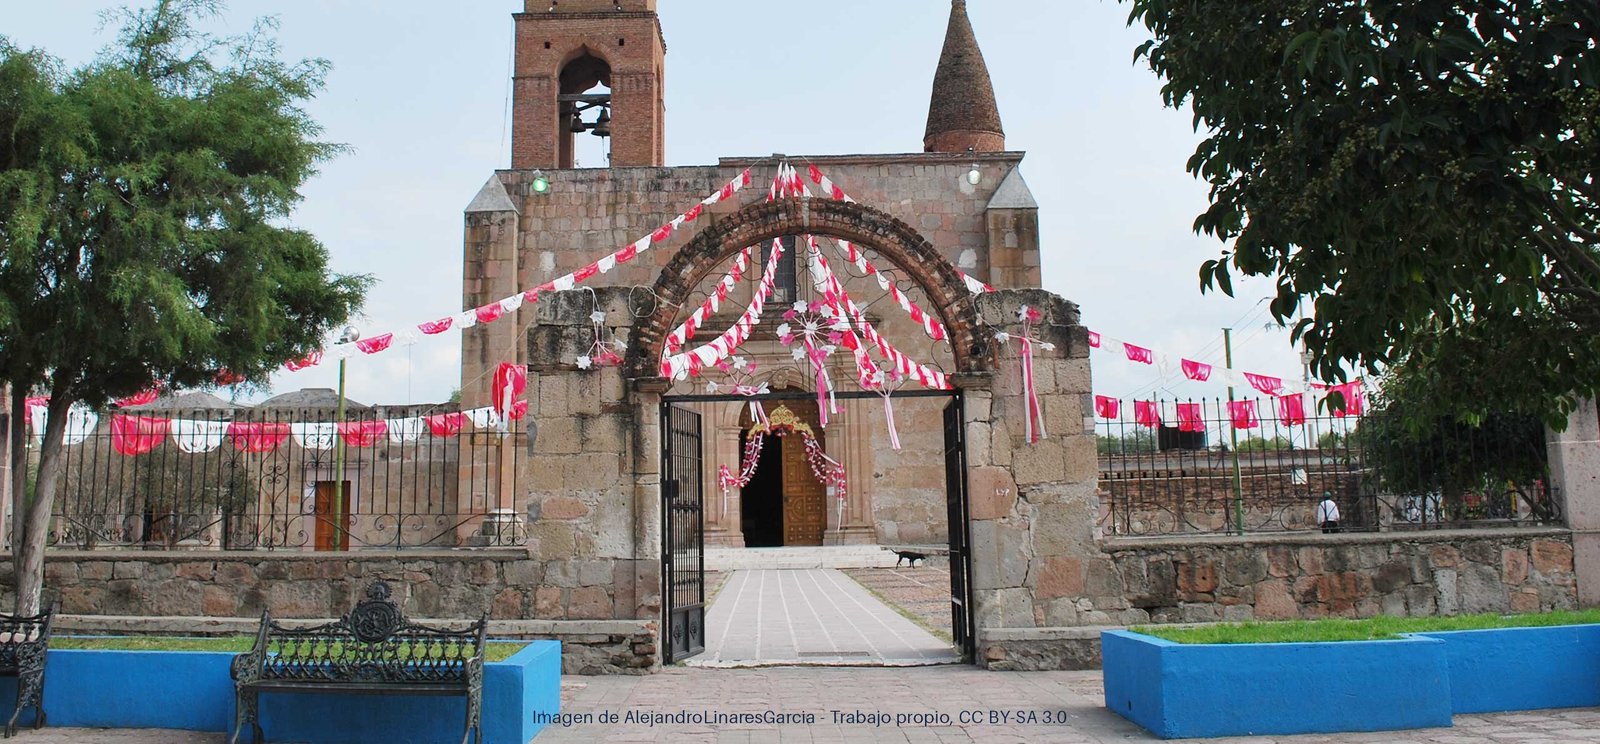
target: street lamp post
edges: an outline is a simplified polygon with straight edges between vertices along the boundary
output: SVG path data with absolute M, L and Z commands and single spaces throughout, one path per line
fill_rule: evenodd
M 345 443 L 340 428 L 344 422 L 346 411 L 346 357 L 340 357 L 339 362 L 337 400 L 335 427 L 335 464 L 334 468 L 335 494 L 331 518 L 334 522 L 333 539 L 333 550 L 342 550 L 345 544 Z M 360 332 L 352 326 L 345 326 L 338 341 L 343 344 L 353 343 L 360 338 Z

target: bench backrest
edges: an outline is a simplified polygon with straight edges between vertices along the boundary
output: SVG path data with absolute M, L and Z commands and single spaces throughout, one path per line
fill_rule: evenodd
M 306 627 L 285 627 L 264 614 L 254 653 L 260 660 L 258 679 L 316 682 L 468 683 L 467 662 L 483 657 L 487 621 L 486 617 L 460 630 L 411 623 L 391 599 L 388 585 L 376 581 L 353 611 L 334 622 Z
M 39 615 L 27 616 L 0 614 L 0 670 L 12 671 L 41 662 L 43 658 L 43 649 L 48 647 L 55 610 L 54 605 Z

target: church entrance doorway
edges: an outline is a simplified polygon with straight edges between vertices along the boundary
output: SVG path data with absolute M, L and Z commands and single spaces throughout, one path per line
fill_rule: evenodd
M 831 488 L 818 480 L 808 459 L 805 437 L 825 452 L 826 444 L 819 422 L 815 400 L 790 400 L 777 405 L 763 421 L 754 420 L 748 407 L 742 414 L 739 452 L 746 452 L 755 440 L 761 440 L 755 470 L 749 482 L 739 490 L 742 529 L 745 547 L 822 546 L 827 523 L 827 506 Z
M 966 453 L 960 392 L 907 391 L 897 394 L 940 415 L 943 433 L 925 438 L 929 486 L 937 492 L 947 537 L 940 545 L 897 546 L 916 552 L 921 565 L 900 566 L 891 552 L 869 548 L 891 561 L 892 569 L 866 569 L 891 585 L 875 585 L 850 568 L 808 567 L 747 569 L 707 577 L 704 544 L 705 506 L 718 490 L 735 502 L 746 548 L 788 549 L 823 548 L 825 534 L 844 516 L 844 503 L 820 474 L 828 461 L 814 393 L 783 388 L 758 398 L 714 394 L 663 396 L 663 516 L 664 618 L 670 640 L 663 646 L 668 664 L 693 658 L 712 665 L 755 663 L 939 663 L 973 658 Z M 749 474 L 741 487 L 722 488 L 727 472 L 711 474 L 701 416 L 693 410 L 710 411 L 725 405 L 740 406 L 740 469 Z M 921 620 L 911 620 L 900 597 L 886 599 L 885 592 L 911 588 Z M 838 391 L 840 400 L 879 400 L 877 393 Z

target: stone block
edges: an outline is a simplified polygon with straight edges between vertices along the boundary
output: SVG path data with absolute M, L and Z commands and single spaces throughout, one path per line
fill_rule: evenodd
M 1267 569 L 1270 576 L 1278 578 L 1290 578 L 1297 575 L 1298 569 L 1293 548 L 1287 546 L 1275 545 L 1266 548 Z
M 997 467 L 978 467 L 968 470 L 968 480 L 970 495 L 969 507 L 971 520 L 993 520 L 1011 516 L 1017 500 L 1017 488 L 1008 469 Z
M 606 588 L 597 586 L 589 586 L 571 590 L 570 598 L 567 606 L 567 617 L 575 619 L 610 619 L 613 614 L 612 598 Z
M 550 561 L 545 567 L 545 583 L 550 586 L 572 588 L 581 586 L 579 574 L 578 562 L 569 560 Z
M 1209 598 L 1210 594 L 1216 590 L 1218 585 L 1218 577 L 1215 563 L 1209 559 L 1197 558 L 1192 560 L 1175 561 L 1178 591 L 1180 596 L 1186 599 Z
M 508 588 L 499 591 L 495 596 L 490 607 L 490 615 L 492 619 L 521 619 L 523 615 L 523 604 L 526 596 L 519 590 Z
M 1064 597 L 1076 597 L 1084 594 L 1085 580 L 1083 562 L 1076 557 L 1053 556 L 1045 558 L 1036 583 L 1035 594 L 1036 599 L 1050 599 Z M 1052 625 L 1056 623 L 1046 621 Z
M 1430 551 L 1429 556 L 1430 565 L 1435 568 L 1455 568 L 1460 562 L 1460 553 L 1455 547 L 1447 545 L 1434 546 Z
M 975 620 L 977 627 L 985 628 L 1026 627 L 1036 627 L 1029 590 L 1022 588 L 1006 588 L 1008 589 L 974 590 L 974 597 L 976 605 Z
M 537 519 L 558 520 L 573 520 L 587 516 L 590 511 L 589 507 L 578 499 L 567 496 L 550 496 L 536 502 L 538 510 Z
M 1435 571 L 1435 583 L 1436 605 L 1438 613 L 1442 615 L 1454 615 L 1460 612 L 1460 606 L 1457 582 L 1458 574 L 1455 568 L 1441 568 Z
M 1269 620 L 1293 619 L 1299 617 L 1299 604 L 1291 594 L 1288 583 L 1282 579 L 1269 579 L 1258 584 L 1255 591 L 1254 617 L 1258 619 Z
M 105 561 L 88 560 L 80 563 L 78 567 L 80 579 L 86 581 L 105 581 L 112 578 L 112 564 Z M 9 575 L 5 578 L 9 581 Z
M 1400 560 L 1395 560 L 1381 565 L 1372 581 L 1374 591 L 1384 595 L 1397 591 L 1410 583 L 1411 571 L 1408 563 Z
M 206 618 L 233 618 L 238 612 L 238 592 L 228 587 L 216 586 L 216 584 L 208 584 L 200 588 L 200 614 L 205 614 Z
M 1572 572 L 1573 568 L 1573 554 L 1572 547 L 1569 543 L 1551 540 L 1539 539 L 1533 541 L 1531 548 L 1533 569 L 1541 574 Z
M 1510 593 L 1508 602 L 1510 610 L 1515 613 L 1537 613 L 1540 609 L 1540 596 L 1537 589 L 1525 589 L 1518 591 L 1514 591 Z
M 533 611 L 534 617 L 542 619 L 563 619 L 563 588 L 551 586 L 542 586 L 535 589 Z
M 1506 608 L 1506 589 L 1501 580 L 1499 568 L 1491 563 L 1487 564 L 1473 562 L 1460 568 L 1459 580 L 1459 611 L 1465 613 L 1503 612 Z
M 1530 560 L 1528 551 L 1518 548 L 1503 548 L 1501 555 L 1501 564 L 1502 578 L 1505 584 L 1512 586 L 1520 585 L 1528 580 Z
M 1246 587 L 1262 580 L 1268 576 L 1268 563 L 1267 556 L 1260 552 L 1249 551 L 1245 552 L 1234 552 L 1224 557 L 1223 581 L 1224 585 L 1234 587 Z

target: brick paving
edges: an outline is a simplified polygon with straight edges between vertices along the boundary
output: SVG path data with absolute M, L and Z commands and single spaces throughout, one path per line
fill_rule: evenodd
M 919 664 L 955 662 L 958 656 L 948 642 L 938 638 L 893 610 L 837 569 L 800 569 L 792 570 L 741 570 L 732 572 L 707 611 L 706 651 L 686 662 L 692 666 L 740 666 L 782 664 Z
M 845 574 L 864 586 L 876 596 L 897 608 L 915 616 L 928 628 L 933 628 L 947 640 L 951 637 L 952 608 L 950 598 L 950 574 L 947 568 L 931 566 L 920 566 L 915 568 L 857 568 L 841 569 Z
M 908 744 L 950 744 L 954 742 L 1099 744 L 1154 741 L 1154 737 L 1104 709 L 1099 672 L 990 672 L 964 666 L 886 668 L 772 667 L 749 669 L 672 668 L 651 676 L 567 677 L 563 684 L 563 713 L 579 719 L 567 727 L 553 725 L 535 739 L 535 744 L 605 744 L 613 742 L 684 742 L 690 744 L 790 744 L 794 742 L 904 742 Z M 1346 734 L 1194 740 L 1220 744 L 1600 744 L 1600 708 L 1458 716 L 1452 728 Z M 221 744 L 224 735 L 168 731 L 111 731 L 80 729 L 49 729 L 23 732 L 15 740 L 23 744 Z M 772 725 L 756 723 L 598 723 L 599 714 L 675 714 L 681 711 L 721 714 L 748 713 L 814 714 L 816 723 Z M 950 725 L 894 725 L 892 715 L 943 715 L 953 718 Z M 835 722 L 832 711 L 889 714 L 890 723 Z M 1033 715 L 1039 723 L 989 722 L 989 711 Z M 981 722 L 962 724 L 957 720 L 962 711 L 978 712 Z

